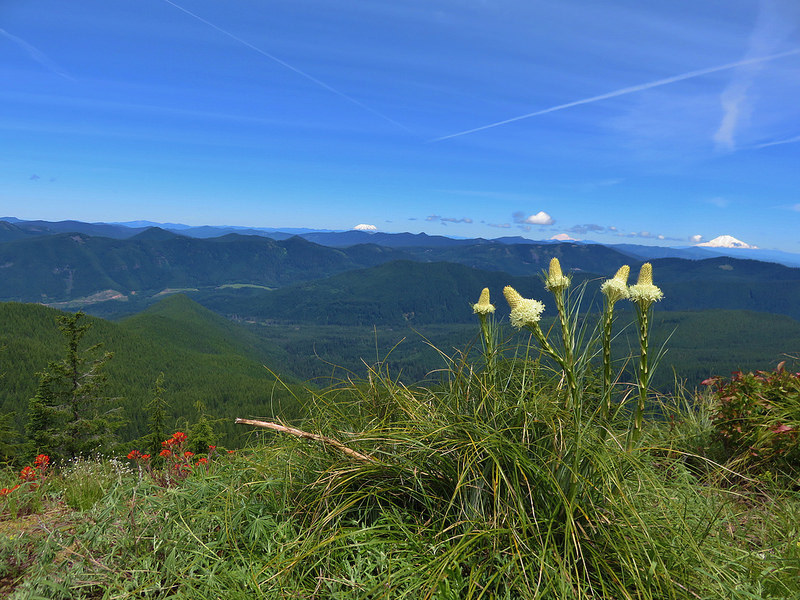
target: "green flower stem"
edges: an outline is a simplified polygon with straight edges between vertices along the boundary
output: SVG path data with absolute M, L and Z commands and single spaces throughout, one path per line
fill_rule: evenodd
M 538 321 L 527 326 L 537 339 L 544 353 L 554 360 L 562 370 L 568 386 L 568 394 L 567 409 L 578 406 L 579 397 L 577 383 L 574 370 L 574 364 L 558 353 L 551 345 L 538 323 Z
M 479 318 L 483 344 L 483 350 L 487 377 L 487 381 L 489 388 L 493 388 L 495 383 L 495 373 L 496 351 L 494 340 L 493 329 L 492 325 L 486 315 L 478 313 Z
M 568 316 L 565 303 L 564 293 L 563 289 L 557 291 L 553 294 L 555 299 L 560 323 L 562 338 L 562 342 L 564 350 L 564 361 L 570 366 L 574 365 L 573 350 L 573 343 L 571 337 L 571 330 L 569 324 Z
M 647 399 L 651 374 L 649 367 L 648 347 L 649 343 L 650 308 L 653 303 L 642 301 L 636 303 L 637 317 L 639 325 L 640 358 L 637 376 L 638 400 L 634 413 L 633 424 L 628 437 L 627 449 L 631 450 L 633 446 L 641 438 L 644 408 Z
M 612 379 L 611 344 L 613 319 L 614 315 L 614 303 L 605 298 L 602 322 L 602 349 L 603 371 L 603 387 L 602 392 L 603 396 L 602 413 L 603 419 L 606 421 L 611 413 Z

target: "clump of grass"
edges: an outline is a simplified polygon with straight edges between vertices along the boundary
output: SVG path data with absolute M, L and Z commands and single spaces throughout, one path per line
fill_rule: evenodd
M 306 471 L 318 474 L 295 489 L 294 501 L 306 535 L 287 571 L 313 582 L 313 566 L 353 532 L 382 526 L 390 514 L 394 525 L 383 534 L 389 547 L 405 546 L 396 534 L 412 532 L 418 552 L 415 559 L 364 591 L 366 597 L 460 597 L 680 598 L 719 588 L 727 578 L 714 560 L 720 553 L 709 537 L 716 510 L 687 480 L 666 482 L 649 453 L 631 451 L 641 435 L 643 410 L 635 409 L 627 433 L 598 426 L 598 411 L 608 411 L 607 395 L 602 402 L 588 397 L 584 386 L 595 343 L 578 316 L 582 289 L 573 297 L 568 294 L 569 281 L 555 260 L 545 278 L 557 306 L 560 338 L 555 344 L 538 325 L 544 305 L 506 288 L 513 325 L 529 329 L 536 344 L 508 357 L 498 347 L 492 307 L 485 289 L 474 308 L 479 317 L 484 358 L 482 369 L 453 359 L 443 384 L 432 388 L 409 389 L 376 369 L 370 372 L 368 389 L 352 388 L 349 404 L 341 389 L 317 396 L 312 427 L 324 431 L 362 409 L 366 398 L 381 398 L 381 417 L 363 418 L 343 438 L 369 460 L 342 460 L 342 455 L 306 447 Z M 649 379 L 646 336 L 642 336 L 638 405 L 647 398 Z
M 108 459 L 98 456 L 89 458 L 78 457 L 68 461 L 60 471 L 61 487 L 64 502 L 73 509 L 84 511 L 90 509 L 116 485 L 120 485 L 133 472 L 128 465 L 118 459 Z

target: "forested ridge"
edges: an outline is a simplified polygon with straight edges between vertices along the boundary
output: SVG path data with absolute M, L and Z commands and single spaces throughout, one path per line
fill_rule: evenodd
M 114 354 L 107 364 L 108 394 L 118 399 L 124 411 L 124 424 L 119 431 L 120 439 L 133 440 L 145 434 L 147 419 L 144 407 L 152 397 L 154 384 L 160 373 L 164 373 L 165 397 L 170 408 L 169 419 L 173 425 L 185 424 L 197 416 L 196 402 L 202 402 L 210 414 L 223 419 L 218 425 L 222 438 L 232 443 L 241 432 L 233 427 L 232 418 L 240 415 L 295 417 L 300 413 L 299 402 L 286 390 L 287 386 L 300 396 L 302 388 L 298 379 L 283 366 L 284 352 L 278 348 L 272 348 L 237 324 L 229 322 L 180 295 L 166 299 L 148 312 L 117 324 L 93 317 L 85 317 L 91 325 L 82 350 L 100 342 L 103 350 Z M 35 304 L 1 303 L 0 308 L 0 413 L 15 413 L 14 422 L 21 431 L 26 418 L 28 400 L 34 396 L 40 373 L 46 371 L 48 364 L 63 355 L 64 342 L 57 326 L 58 311 Z M 265 368 L 266 364 L 281 374 L 282 384 Z

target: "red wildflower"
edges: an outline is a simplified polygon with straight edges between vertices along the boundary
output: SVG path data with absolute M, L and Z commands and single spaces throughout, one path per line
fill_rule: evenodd
M 20 478 L 23 482 L 27 482 L 34 481 L 37 476 L 36 472 L 34 468 L 29 466 L 25 466 L 20 473 Z
M 126 457 L 130 460 L 135 460 L 140 459 L 142 455 L 140 453 L 138 450 L 133 450 Z
M 214 452 L 212 451 L 216 450 L 216 446 L 214 445 L 210 445 L 208 446 L 209 450 L 209 453 Z
M 140 458 L 143 462 L 147 462 L 151 457 L 151 455 L 149 454 L 142 454 Z
M 169 449 L 165 448 L 159 454 L 159 456 L 164 457 L 169 457 L 171 456 L 171 452 Z
M 0 489 L 0 496 L 4 496 L 9 494 L 18 488 L 20 484 L 17 484 L 11 488 L 4 488 Z
M 206 457 L 202 457 L 196 461 L 196 464 L 199 465 L 207 465 L 209 461 L 208 460 Z
M 185 451 L 184 453 L 184 457 L 188 459 L 195 455 L 194 454 L 194 453 L 190 451 Z
M 44 454 L 38 454 L 33 463 L 35 467 L 45 469 L 49 464 L 50 460 L 48 455 Z

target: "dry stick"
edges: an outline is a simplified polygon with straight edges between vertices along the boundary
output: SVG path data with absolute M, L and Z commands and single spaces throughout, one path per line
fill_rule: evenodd
M 237 418 L 235 424 L 246 424 L 269 429 L 290 434 L 295 436 L 320 442 L 331 446 L 343 453 L 351 457 L 364 462 L 377 463 L 378 460 L 370 456 L 362 454 L 346 446 L 340 442 L 331 438 L 325 436 L 304 431 L 275 423 L 256 420 Z

